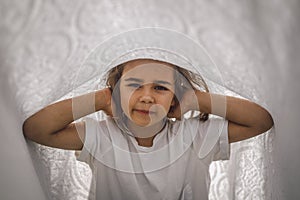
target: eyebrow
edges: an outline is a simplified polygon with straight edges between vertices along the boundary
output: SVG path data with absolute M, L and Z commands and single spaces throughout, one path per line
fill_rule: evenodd
M 155 80 L 154 83 L 156 84 L 171 85 L 172 85 L 170 82 L 161 80 Z M 142 79 L 134 78 L 128 78 L 124 80 L 127 81 L 132 81 L 140 83 L 144 82 L 143 81 Z
M 140 79 L 136 78 L 128 78 L 124 80 L 127 81 L 132 81 L 141 83 L 144 82 Z
M 154 81 L 154 83 L 158 84 L 169 85 L 173 85 L 169 82 L 161 80 L 156 80 L 158 81 Z

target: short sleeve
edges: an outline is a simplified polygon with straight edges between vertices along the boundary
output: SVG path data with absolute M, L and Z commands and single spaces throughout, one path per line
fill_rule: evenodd
M 189 130 L 194 130 L 198 133 L 195 137 L 193 146 L 198 155 L 199 159 L 202 159 L 210 157 L 210 161 L 223 160 L 228 160 L 230 156 L 230 146 L 228 138 L 228 120 L 220 117 L 216 117 L 208 119 L 204 122 L 196 119 L 189 120 L 188 125 L 194 127 Z
M 82 149 L 78 157 L 77 158 L 78 161 L 81 161 L 87 163 L 92 169 L 94 158 L 94 151 L 95 153 L 97 143 L 96 143 L 99 139 L 99 134 L 97 134 L 99 126 L 98 125 L 98 121 L 95 120 L 91 118 L 87 118 L 83 121 L 85 121 L 85 135 L 84 144 Z
M 222 127 L 220 131 L 221 131 L 219 138 L 213 150 L 214 154 L 213 159 L 214 161 L 221 160 L 229 160 L 230 156 L 230 146 L 228 136 L 228 120 L 225 120 L 222 122 L 223 121 L 217 122 L 222 124 L 218 127 Z

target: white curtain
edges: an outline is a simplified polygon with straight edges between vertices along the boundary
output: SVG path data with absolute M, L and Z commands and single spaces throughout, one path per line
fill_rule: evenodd
M 1 134 L 0 199 L 76 199 L 80 200 L 87 199 L 91 177 L 91 173 L 87 165 L 76 161 L 74 151 L 66 151 L 46 147 L 24 140 L 21 127 L 24 120 L 33 113 L 53 102 L 68 96 L 72 90 L 72 85 L 80 66 L 91 50 L 108 37 L 130 29 L 153 26 L 171 29 L 188 35 L 205 46 L 221 72 L 228 94 L 249 99 L 267 108 L 274 117 L 275 127 L 269 133 L 232 145 L 231 160 L 212 163 L 210 170 L 212 178 L 210 192 L 210 199 L 293 199 L 299 194 L 296 184 L 300 179 L 296 169 L 300 166 L 297 154 L 299 138 L 296 126 L 299 116 L 297 99 L 300 95 L 296 88 L 299 84 L 299 34 L 299 19 L 300 3 L 296 1 L 223 1 L 219 0 L 209 1 L 200 1 L 196 0 L 175 2 L 171 0 L 155 1 L 113 1 L 109 0 L 93 1 L 68 1 L 54 0 L 48 1 L 26 0 L 1 0 L 0 5 L 0 29 L 1 95 L 0 99 L 1 117 Z

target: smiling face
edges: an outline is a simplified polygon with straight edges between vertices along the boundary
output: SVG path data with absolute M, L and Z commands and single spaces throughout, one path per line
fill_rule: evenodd
M 157 61 L 143 59 L 145 60 L 137 60 L 129 62 L 125 65 L 120 82 L 120 88 L 121 106 L 123 111 L 128 118 L 137 125 L 142 126 L 150 126 L 162 121 L 166 117 L 171 105 L 174 105 L 174 70 L 172 65 Z

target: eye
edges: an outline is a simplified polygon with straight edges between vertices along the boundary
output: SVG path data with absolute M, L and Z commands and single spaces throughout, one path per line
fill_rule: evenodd
M 157 90 L 162 91 L 166 91 L 169 89 L 163 86 L 157 85 L 159 86 L 155 86 L 154 89 Z
M 131 83 L 127 85 L 128 87 L 135 88 L 136 89 L 141 87 L 141 85 L 137 83 Z

